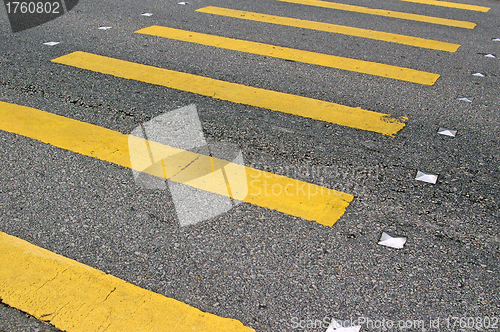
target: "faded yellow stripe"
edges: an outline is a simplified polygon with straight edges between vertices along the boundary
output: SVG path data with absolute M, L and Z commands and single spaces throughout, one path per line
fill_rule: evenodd
M 383 41 L 424 48 L 450 52 L 454 52 L 462 45 L 432 40 L 384 32 L 332 24 L 271 15 L 230 9 L 211 6 L 201 8 L 195 11 L 223 16 L 249 20 L 294 27 L 334 33 L 364 38 Z
M 387 17 L 423 22 L 441 25 L 463 28 L 472 29 L 476 26 L 477 23 L 428 16 L 393 11 L 363 7 L 318 0 L 276 0 L 279 1 L 300 4 L 333 9 L 362 13 Z
M 483 12 L 488 12 L 491 8 L 487 7 L 473 5 L 458 3 L 444 1 L 436 0 L 399 0 L 402 1 L 423 4 L 438 6 L 450 8 L 462 9 L 467 10 Z
M 223 160 L 202 155 L 124 134 L 108 129 L 27 107 L 8 103 L 0 102 L 0 129 L 9 132 L 32 138 L 57 147 L 113 163 L 162 178 L 167 174 L 169 180 L 207 191 L 230 197 L 226 183 L 217 172 L 212 172 L 212 162 L 216 170 L 223 168 L 228 178 L 239 183 L 230 183 L 233 195 L 239 200 L 316 222 L 331 227 L 343 214 L 354 196 L 344 193 L 301 181 L 243 166 Z M 162 156 L 163 162 L 150 167 L 151 161 L 149 154 L 141 158 L 136 154 L 147 150 L 147 143 L 156 156 Z M 134 167 L 131 163 L 130 158 L 134 158 Z
M 331 55 L 289 48 L 260 43 L 206 34 L 160 26 L 152 26 L 135 31 L 138 33 L 162 37 L 194 43 L 226 49 L 295 61 L 361 73 L 427 85 L 433 85 L 440 76 L 437 74 L 396 66 Z
M 51 60 L 54 62 L 128 79 L 140 81 L 207 96 L 217 99 L 259 107 L 337 124 L 354 128 L 376 132 L 387 135 L 393 136 L 405 126 L 404 119 L 399 120 L 385 114 L 370 111 L 305 97 L 257 88 L 165 69 L 116 59 L 79 51 Z
M 217 332 L 223 331 L 230 332 L 256 331 L 236 320 L 216 316 L 202 311 L 178 301 L 133 285 L 113 276 L 31 244 L 21 239 L 0 232 L 0 297 L 4 303 L 25 312 L 39 319 L 50 323 L 60 330 L 74 332 L 104 331 L 108 332 L 141 331 L 160 332 L 164 331 L 179 332 L 208 331 Z

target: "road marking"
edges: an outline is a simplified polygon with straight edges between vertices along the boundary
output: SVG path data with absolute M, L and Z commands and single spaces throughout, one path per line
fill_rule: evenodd
M 227 177 L 231 179 L 242 179 L 247 187 L 248 192 L 244 198 L 235 191 L 239 184 L 232 185 L 232 195 L 242 201 L 282 212 L 327 226 L 331 226 L 343 215 L 353 196 L 342 192 L 233 163 L 223 160 L 168 146 L 87 123 L 67 118 L 43 111 L 10 103 L 0 102 L 0 129 L 9 132 L 38 140 L 51 145 L 129 168 L 162 178 L 168 176 L 169 180 L 203 190 L 226 196 L 230 195 L 223 177 L 212 171 L 224 168 Z M 158 162 L 152 168 L 150 155 L 145 155 L 141 164 L 140 159 L 134 156 L 134 166 L 131 162 L 130 151 L 149 151 L 155 151 L 154 156 L 162 156 L 162 162 Z
M 423 4 L 438 6 L 450 8 L 462 9 L 467 10 L 483 12 L 487 12 L 492 8 L 486 7 L 473 5 L 458 3 L 444 1 L 436 0 L 399 0 L 402 1 Z
M 255 330 L 245 326 L 237 320 L 215 316 L 178 301 L 139 287 L 91 267 L 36 246 L 16 237 L 0 232 L 0 297 L 4 303 L 27 313 L 42 321 L 49 322 L 60 330 L 72 332 L 105 331 L 109 332 L 138 331 L 152 332 L 167 331 L 173 332 L 204 331 L 250 332 Z
M 423 22 L 448 26 L 470 29 L 473 29 L 477 23 L 428 16 L 393 11 L 356 6 L 331 2 L 318 0 L 276 0 L 279 1 L 300 4 L 333 9 L 362 13 L 387 17 Z
M 395 43 L 436 50 L 451 52 L 455 52 L 461 45 L 433 40 L 378 31 L 364 29 L 345 26 L 326 23 L 264 14 L 230 9 L 211 6 L 207 6 L 195 11 L 205 13 L 248 20 L 281 25 L 308 29 L 346 35 Z
M 138 33 L 178 40 L 242 52 L 267 56 L 317 65 L 394 79 L 427 85 L 433 85 L 440 75 L 432 73 L 401 67 L 343 57 L 289 48 L 249 41 L 218 36 L 159 26 L 151 26 L 135 31 Z
M 389 115 L 352 107 L 305 97 L 257 88 L 170 70 L 116 59 L 79 51 L 51 60 L 54 62 L 128 79 L 140 81 L 198 94 L 232 102 L 249 105 L 328 122 L 340 125 L 379 133 L 392 136 L 405 126 L 404 119 L 394 119 Z

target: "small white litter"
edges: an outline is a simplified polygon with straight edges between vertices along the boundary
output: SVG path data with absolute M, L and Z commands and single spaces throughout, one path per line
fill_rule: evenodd
M 500 38 L 492 38 L 492 41 L 500 41 Z
M 435 184 L 437 182 L 438 176 L 433 174 L 421 172 L 422 171 L 418 171 L 415 179 L 419 181 Z
M 348 321 L 343 321 L 335 319 L 332 319 L 332 321 L 328 328 L 326 332 L 359 332 L 361 327 L 362 326 L 354 326 Z
M 383 232 L 378 244 L 381 245 L 397 249 L 399 249 L 403 248 L 408 238 L 404 237 L 397 236 L 384 232 Z
M 467 97 L 459 95 L 457 98 L 457 100 L 459 100 L 468 102 L 472 103 L 472 102 L 474 99 L 474 97 Z
M 438 134 L 444 135 L 452 137 L 455 137 L 457 132 L 456 130 L 452 130 L 440 127 L 438 131 Z
M 475 72 L 477 73 L 473 73 L 472 75 L 478 77 L 485 77 L 485 75 L 479 72 Z
M 52 42 L 47 42 L 43 43 L 44 45 L 53 46 L 58 44 L 61 42 L 56 42 L 50 41 Z
M 178 5 L 184 5 L 188 4 L 188 2 L 179 2 Z
M 145 13 L 140 14 L 143 16 L 148 16 L 148 17 L 153 15 L 154 14 L 150 13 L 145 12 Z
M 496 58 L 496 55 L 492 54 L 487 54 L 485 55 L 484 56 L 484 57 L 491 58 Z
M 98 28 L 100 30 L 107 30 L 113 28 L 108 26 L 107 26 L 103 26 Z

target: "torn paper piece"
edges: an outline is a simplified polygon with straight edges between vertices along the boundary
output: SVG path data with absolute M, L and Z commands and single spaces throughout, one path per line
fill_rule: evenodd
M 348 321 L 343 321 L 335 319 L 332 319 L 332 321 L 328 328 L 326 332 L 359 332 L 361 327 L 362 326 L 358 326 L 350 325 L 352 324 Z
M 481 73 L 477 72 L 475 73 L 473 73 L 472 76 L 481 77 L 485 77 L 485 75 Z
M 143 13 L 140 15 L 145 16 L 149 16 L 147 17 L 154 15 L 151 13 Z
M 188 2 L 179 2 L 178 5 L 184 5 L 188 4 Z
M 107 30 L 113 28 L 108 26 L 107 26 L 103 26 L 98 28 L 100 30 Z
M 474 99 L 474 97 L 467 97 L 459 95 L 457 98 L 457 100 L 459 100 L 468 102 L 472 103 L 472 102 Z
M 438 175 L 430 174 L 431 173 L 426 173 L 419 171 L 418 171 L 415 179 L 419 181 L 421 181 L 434 184 L 437 182 Z
M 492 41 L 500 41 L 500 38 L 492 38 Z
M 492 54 L 487 54 L 485 55 L 484 56 L 484 57 L 491 58 L 496 58 L 496 55 Z
M 52 42 L 47 42 L 43 43 L 44 45 L 53 46 L 58 44 L 61 42 L 56 42 L 50 41 Z
M 404 237 L 397 236 L 384 232 L 383 232 L 378 244 L 381 245 L 397 249 L 399 249 L 403 248 L 408 238 Z
M 456 130 L 452 130 L 440 127 L 438 131 L 438 134 L 444 135 L 452 137 L 455 137 L 457 132 Z

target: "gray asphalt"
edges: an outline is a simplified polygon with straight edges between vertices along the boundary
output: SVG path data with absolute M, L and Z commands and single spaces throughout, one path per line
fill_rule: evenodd
M 470 30 L 272 1 L 194 0 L 183 6 L 174 1 L 81 1 L 71 12 L 41 26 L 12 34 L 5 11 L 0 9 L 0 100 L 33 107 L 128 134 L 141 124 L 161 114 L 195 103 L 207 141 L 236 144 L 241 150 L 246 165 L 340 190 L 356 196 L 343 216 L 332 228 L 245 203 L 215 217 L 189 227 L 180 227 L 169 190 L 145 190 L 136 185 L 131 170 L 67 151 L 7 132 L 0 132 L 0 230 L 138 285 L 220 316 L 235 318 L 258 331 L 326 331 L 322 323 L 300 328 L 311 320 L 369 318 L 373 320 L 412 321 L 452 317 L 500 317 L 499 112 L 500 59 L 484 58 L 483 53 L 500 54 L 500 43 L 491 40 L 500 36 L 500 1 L 467 0 L 462 2 L 492 7 L 488 14 L 391 0 L 347 0 L 343 3 L 477 22 L 477 27 Z M 51 63 L 52 59 L 78 50 L 271 90 L 295 94 L 409 118 L 406 128 L 392 137 L 234 103 Z M 433 87 L 132 33 L 153 24 L 431 71 L 442 75 Z M 455 54 L 327 33 L 214 16 L 194 11 L 211 5 L 398 33 L 462 44 Z M 0 312 L 0 331 L 43 331 L 49 327 L 3 305 Z M 376 245 L 383 231 L 408 237 L 405 248 L 398 250 Z M 418 170 L 440 175 L 436 185 L 414 181 Z M 456 138 L 437 135 L 439 126 L 457 130 Z M 456 100 L 458 95 L 475 97 L 472 103 Z M 483 79 L 470 75 L 475 71 L 487 74 Z M 54 47 L 41 44 L 48 41 L 61 41 Z M 97 30 L 101 26 L 112 26 L 110 30 Z M 364 326 L 362 331 L 381 330 Z M 144 12 L 154 13 L 151 17 L 140 16 Z

